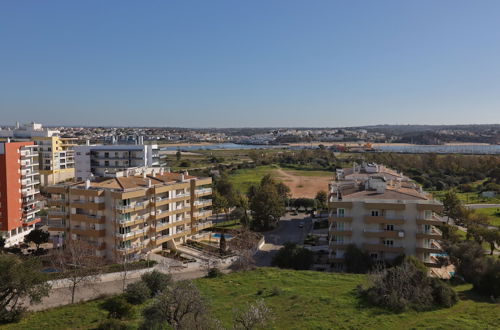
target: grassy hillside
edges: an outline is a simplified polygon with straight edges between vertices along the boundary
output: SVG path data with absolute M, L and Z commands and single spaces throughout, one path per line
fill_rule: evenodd
M 198 279 L 196 283 L 206 298 L 210 307 L 211 315 L 218 318 L 228 327 L 231 322 L 232 312 L 235 307 L 243 307 L 247 304 L 263 298 L 274 313 L 273 324 L 268 328 L 277 329 L 411 329 L 415 328 L 438 329 L 494 329 L 499 325 L 500 305 L 483 301 L 470 292 L 470 285 L 456 287 L 462 300 L 452 308 L 419 313 L 412 312 L 396 314 L 378 308 L 363 306 L 355 295 L 355 287 L 365 281 L 365 275 L 332 274 L 308 271 L 293 271 L 268 268 L 262 268 L 254 271 L 235 273 L 216 279 Z M 105 317 L 105 313 L 98 308 L 99 301 L 85 303 L 53 309 L 44 312 L 33 313 L 18 324 L 0 327 L 0 329 L 92 329 Z M 136 317 L 127 323 L 133 327 L 141 321 L 137 311 Z

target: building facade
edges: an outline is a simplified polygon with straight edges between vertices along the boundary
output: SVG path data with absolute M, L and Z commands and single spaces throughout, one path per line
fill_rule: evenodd
M 6 246 L 9 247 L 23 242 L 25 236 L 34 228 L 36 223 L 40 221 L 38 214 L 40 208 L 39 204 L 40 200 L 39 191 L 38 154 L 36 150 L 36 146 L 31 142 L 12 142 L 8 143 L 0 143 L 0 234 L 6 241 Z
M 76 181 L 83 181 L 95 177 L 113 176 L 117 172 L 123 171 L 129 168 L 150 167 L 158 167 L 164 165 L 160 163 L 159 150 L 157 145 L 84 145 L 75 147 Z
M 337 170 L 336 180 L 330 184 L 329 207 L 330 212 L 329 223 L 329 238 L 330 258 L 339 271 L 343 269 L 344 257 L 345 250 L 349 244 L 354 244 L 359 248 L 368 252 L 373 260 L 391 260 L 401 255 L 408 255 L 415 256 L 429 267 L 438 267 L 437 257 L 443 252 L 439 243 L 442 236 L 441 232 L 436 226 L 443 223 L 443 219 L 439 215 L 443 209 L 442 203 L 434 200 L 406 177 L 401 174 L 377 164 L 367 164 L 359 165 L 355 164 L 352 168 Z
M 37 146 L 39 155 L 39 167 L 41 183 L 44 186 L 73 180 L 75 176 L 75 164 L 74 151 L 73 149 L 76 144 L 76 139 L 64 138 L 56 136 L 50 137 L 33 137 L 32 139 Z
M 98 178 L 94 181 L 69 185 L 57 185 L 46 188 L 51 197 L 47 200 L 49 207 L 49 230 L 53 236 L 63 238 L 58 243 L 68 239 L 84 241 L 95 248 L 96 255 L 111 261 L 118 261 L 125 257 L 131 260 L 142 257 L 153 251 L 160 250 L 163 246 L 174 247 L 213 224 L 206 219 L 211 215 L 211 178 L 199 178 L 179 173 L 171 173 L 155 168 L 146 170 L 142 175 L 128 175 L 110 178 Z
M 43 128 L 42 124 L 33 122 L 21 126 L 17 122 L 14 129 L 4 129 L 0 130 L 0 138 L 4 138 L 17 141 L 32 141 L 38 146 L 40 183 L 43 186 L 51 184 L 55 184 L 73 179 L 75 175 L 74 162 L 74 153 L 73 148 L 77 140 L 68 138 L 61 138 L 58 130 Z

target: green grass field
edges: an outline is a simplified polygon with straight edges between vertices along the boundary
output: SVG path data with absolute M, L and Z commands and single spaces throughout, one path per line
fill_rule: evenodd
M 488 208 L 478 209 L 474 210 L 478 213 L 483 214 L 488 216 L 490 220 L 490 224 L 496 226 L 500 227 L 500 208 L 492 207 L 494 208 Z
M 495 197 L 490 198 L 486 197 L 483 197 L 479 195 L 475 192 L 461 193 L 463 192 L 457 192 L 457 195 L 460 200 L 465 204 L 495 204 L 500 203 L 500 195 Z M 428 191 L 437 199 L 442 200 L 446 191 Z
M 355 291 L 356 286 L 363 283 L 367 278 L 363 275 L 320 273 L 322 272 L 281 270 L 272 268 L 261 268 L 253 271 L 234 273 L 220 278 L 194 280 L 207 300 L 211 316 L 218 318 L 226 327 L 230 327 L 234 308 L 241 308 L 262 298 L 273 311 L 273 322 L 266 328 L 273 329 L 416 329 L 498 329 L 500 310 L 500 305 L 491 303 L 476 296 L 470 290 L 470 285 L 455 286 L 462 300 L 450 309 L 441 309 L 419 313 L 411 312 L 396 314 L 379 308 L 364 306 L 357 297 Z M 93 329 L 101 320 L 105 319 L 106 314 L 98 307 L 100 300 L 57 308 L 30 314 L 18 324 L 0 326 L 0 329 Z M 141 321 L 138 306 L 135 318 L 126 321 L 134 329 Z
M 233 184 L 235 189 L 245 193 L 247 192 L 249 187 L 254 184 L 258 184 L 262 178 L 264 176 L 279 168 L 278 166 L 271 165 L 267 166 L 259 166 L 254 168 L 242 169 L 235 171 L 229 175 L 229 181 Z

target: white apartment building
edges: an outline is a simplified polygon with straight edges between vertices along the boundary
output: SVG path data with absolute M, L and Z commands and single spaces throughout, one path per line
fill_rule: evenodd
M 160 162 L 158 145 L 83 145 L 74 147 L 75 155 L 76 180 L 80 182 L 93 177 L 103 177 L 112 176 L 117 172 L 123 171 L 131 168 L 158 167 L 163 166 Z

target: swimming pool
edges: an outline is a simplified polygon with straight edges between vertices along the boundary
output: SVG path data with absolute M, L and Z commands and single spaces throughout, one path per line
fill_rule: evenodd
M 221 235 L 220 233 L 213 233 L 212 236 L 213 238 L 217 238 L 220 239 Z M 227 239 L 229 239 L 233 237 L 233 235 L 228 234 L 224 234 L 224 237 Z

